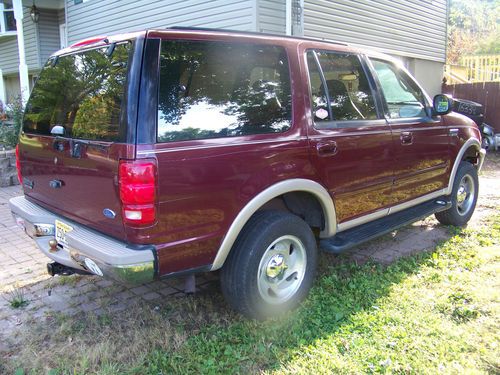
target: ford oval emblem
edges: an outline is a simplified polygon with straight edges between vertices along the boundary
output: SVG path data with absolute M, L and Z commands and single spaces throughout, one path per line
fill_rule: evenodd
M 117 216 L 116 215 L 114 211 L 110 209 L 106 208 L 103 211 L 103 215 L 108 218 L 113 219 Z

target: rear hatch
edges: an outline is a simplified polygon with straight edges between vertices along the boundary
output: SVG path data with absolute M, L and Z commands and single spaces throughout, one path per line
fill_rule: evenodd
M 120 239 L 125 239 L 118 184 L 119 159 L 132 159 L 135 153 L 134 145 L 127 144 L 127 106 L 126 95 L 130 72 L 129 68 L 134 48 L 134 41 L 112 42 L 106 41 L 80 47 L 78 51 L 52 57 L 41 72 L 32 92 L 25 111 L 23 128 L 19 145 L 19 155 L 25 195 L 31 200 L 60 215 Z

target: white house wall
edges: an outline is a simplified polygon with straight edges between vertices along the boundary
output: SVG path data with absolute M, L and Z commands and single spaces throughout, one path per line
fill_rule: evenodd
M 29 15 L 29 8 L 25 8 L 24 12 L 23 25 L 25 44 L 26 65 L 28 65 L 28 69 L 39 69 L 39 59 L 36 34 L 36 28 Z M 2 69 L 4 75 L 18 72 L 19 60 L 17 41 L 16 37 L 6 39 L 1 37 L 0 41 L 0 69 Z
M 304 36 L 342 41 L 382 50 L 387 53 L 404 56 L 441 62 L 445 62 L 446 42 L 446 29 L 447 9 L 446 0 L 304 0 Z
M 39 29 L 40 41 L 40 61 L 42 67 L 50 56 L 52 54 L 60 48 L 59 23 L 58 14 L 58 10 L 43 10 L 41 13 L 38 25 Z
M 70 44 L 83 39 L 98 35 L 107 35 L 150 28 L 165 28 L 171 26 L 186 26 L 224 28 L 246 31 L 256 31 L 256 0 L 216 0 L 212 1 L 202 0 L 161 0 L 151 1 L 141 0 L 137 1 L 131 0 L 108 0 L 104 1 L 90 0 L 75 4 L 74 0 L 68 0 L 66 4 L 67 8 L 68 40 Z
M 286 10 L 286 4 L 285 0 L 257 0 L 258 10 L 258 31 L 260 32 L 278 34 L 286 34 L 286 22 L 285 18 Z

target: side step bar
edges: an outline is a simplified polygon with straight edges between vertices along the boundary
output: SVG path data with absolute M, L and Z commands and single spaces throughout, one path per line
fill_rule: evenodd
M 391 232 L 396 229 L 410 224 L 414 222 L 427 217 L 437 212 L 444 211 L 451 207 L 451 203 L 448 197 L 442 197 L 435 200 L 423 203 L 405 210 L 401 211 L 395 213 L 360 226 L 343 231 L 330 238 L 324 239 L 320 241 L 320 249 L 327 252 L 334 253 L 340 253 L 367 241 Z

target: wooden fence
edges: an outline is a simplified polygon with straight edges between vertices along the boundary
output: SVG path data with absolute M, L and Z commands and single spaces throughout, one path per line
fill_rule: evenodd
M 500 81 L 500 55 L 471 55 L 462 57 L 460 65 L 467 69 L 466 80 L 472 82 L 479 82 Z
M 484 109 L 485 122 L 495 128 L 495 133 L 500 133 L 500 82 L 480 82 L 476 83 L 469 83 L 449 85 L 443 84 L 442 91 L 453 96 L 454 98 L 465 99 L 479 103 L 483 105 Z

